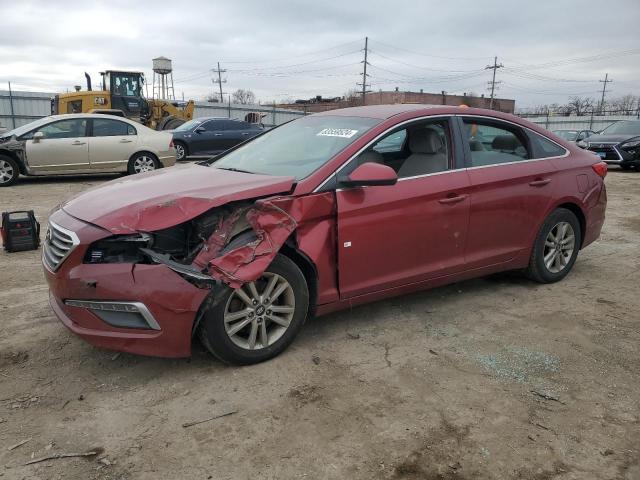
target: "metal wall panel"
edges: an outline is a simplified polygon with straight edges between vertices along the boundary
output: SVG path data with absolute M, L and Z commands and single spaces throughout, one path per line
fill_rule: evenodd
M 0 90 L 0 125 L 5 128 L 10 129 L 26 124 L 44 116 L 50 115 L 51 111 L 51 99 L 54 95 L 53 93 L 41 92 L 34 92 L 12 91 L 10 97 L 9 90 Z M 13 105 L 13 117 L 12 114 L 12 103 Z

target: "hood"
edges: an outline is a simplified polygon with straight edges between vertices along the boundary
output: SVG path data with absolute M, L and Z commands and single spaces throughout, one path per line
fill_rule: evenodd
M 114 234 L 124 234 L 140 231 L 153 231 L 171 227 L 192 219 L 212 208 L 234 201 L 244 200 L 290 192 L 295 182 L 295 177 L 281 177 L 235 172 L 194 164 L 187 164 L 131 176 L 109 182 L 83 192 L 62 205 L 63 210 L 75 217 L 103 228 Z
M 608 135 L 594 134 L 585 139 L 585 142 L 588 142 L 589 144 L 600 143 L 614 143 L 612 142 L 620 143 L 629 139 L 635 137 L 635 135 L 623 134 L 610 134 Z

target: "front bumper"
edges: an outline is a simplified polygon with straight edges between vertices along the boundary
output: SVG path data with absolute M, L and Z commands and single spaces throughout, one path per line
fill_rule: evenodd
M 186 357 L 190 355 L 193 324 L 199 308 L 210 291 L 197 288 L 164 265 L 148 264 L 82 264 L 87 248 L 92 242 L 111 235 L 106 231 L 80 221 L 60 210 L 51 215 L 51 221 L 73 232 L 78 236 L 80 242 L 54 273 L 45 267 L 45 276 L 50 288 L 50 303 L 55 314 L 65 326 L 91 344 L 99 347 L 143 355 L 166 357 Z M 117 312 L 110 312 L 108 317 L 103 310 L 90 308 L 91 302 L 113 302 L 117 304 L 134 304 L 142 307 L 151 320 L 139 324 L 122 322 Z
M 605 162 L 611 165 L 632 166 L 636 166 L 640 165 L 640 156 L 637 152 L 631 153 L 623 149 L 616 143 L 594 143 L 589 145 L 587 149 L 600 157 Z

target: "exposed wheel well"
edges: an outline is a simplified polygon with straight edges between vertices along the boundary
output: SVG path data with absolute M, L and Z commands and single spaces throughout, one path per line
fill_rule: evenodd
M 580 247 L 581 249 L 583 244 L 586 231 L 586 219 L 584 214 L 581 208 L 577 204 L 573 203 L 565 203 L 560 205 L 555 208 L 563 208 L 571 211 L 578 219 L 580 225 L 581 235 L 581 243 Z
M 307 283 L 309 291 L 309 307 L 308 316 L 311 317 L 315 316 L 318 292 L 318 276 L 316 267 L 309 257 L 295 247 L 289 240 L 281 249 L 280 253 L 286 256 L 294 262 L 299 267 L 303 274 Z

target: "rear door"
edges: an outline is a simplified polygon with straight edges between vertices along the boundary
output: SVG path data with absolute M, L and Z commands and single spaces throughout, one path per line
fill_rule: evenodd
M 68 171 L 89 169 L 88 147 L 87 130 L 89 121 L 85 118 L 71 118 L 52 122 L 38 128 L 22 137 L 26 142 L 26 155 L 28 164 L 35 172 L 42 171 Z M 34 140 L 33 136 L 36 132 L 40 132 L 45 136 L 38 140 Z
M 469 227 L 465 255 L 468 269 L 509 261 L 530 247 L 551 201 L 556 170 L 547 158 L 538 158 L 531 141 L 524 129 L 512 123 L 483 117 L 463 116 L 461 124 L 472 191 Z
M 258 134 L 260 130 L 256 126 L 255 128 L 247 122 L 234 120 L 224 121 L 224 145 L 226 150 Z
M 425 156 L 425 175 L 415 171 L 411 176 L 400 178 L 395 185 L 337 189 L 339 283 L 341 298 L 347 298 L 408 284 L 464 270 L 464 254 L 469 212 L 469 179 L 461 158 L 456 162 L 455 154 L 461 147 L 456 148 L 450 119 L 440 118 L 411 124 L 411 129 L 417 125 L 440 132 L 442 145 L 432 156 L 436 163 L 444 165 L 440 171 L 435 172 L 427 164 L 433 158 Z M 407 128 L 395 128 L 353 160 L 338 175 L 344 175 L 356 168 L 360 157 L 377 157 L 385 163 L 381 153 L 407 136 Z M 446 164 L 440 162 L 441 156 L 446 156 Z M 392 158 L 394 164 L 399 160 L 395 154 Z
M 135 127 L 123 121 L 107 118 L 92 118 L 92 124 L 91 135 L 89 138 L 89 159 L 92 170 L 126 170 L 129 159 L 136 150 L 138 141 L 137 130 Z

